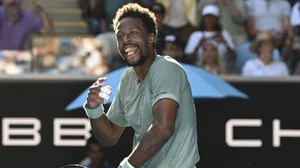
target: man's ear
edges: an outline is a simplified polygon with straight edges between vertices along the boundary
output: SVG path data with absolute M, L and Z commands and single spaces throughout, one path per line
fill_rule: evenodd
M 151 43 L 155 43 L 155 37 L 154 33 L 150 33 L 149 36 L 149 42 Z

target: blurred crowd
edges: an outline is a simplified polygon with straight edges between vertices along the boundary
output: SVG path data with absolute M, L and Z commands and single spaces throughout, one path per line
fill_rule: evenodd
M 194 65 L 216 75 L 268 76 L 287 76 L 300 74 L 300 0 L 120 0 L 77 0 L 82 12 L 82 19 L 89 25 L 89 34 L 66 37 L 57 36 L 54 26 L 45 9 L 35 1 L 32 6 L 32 12 L 22 8 L 21 0 L 3 0 L 0 9 L 0 73 L 11 74 L 29 73 L 72 74 L 103 75 L 126 65 L 119 54 L 117 48 L 117 44 L 111 24 L 117 10 L 124 5 L 131 2 L 138 3 L 154 12 L 157 20 L 159 33 L 157 37 L 156 50 L 158 55 L 168 55 L 180 62 Z M 40 34 L 33 39 L 30 35 L 34 33 Z

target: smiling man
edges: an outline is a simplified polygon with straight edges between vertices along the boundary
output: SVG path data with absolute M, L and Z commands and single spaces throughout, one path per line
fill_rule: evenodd
M 200 157 L 198 152 L 197 137 L 196 114 L 190 84 L 184 69 L 179 63 L 170 57 L 156 55 L 155 48 L 155 42 L 157 34 L 157 26 L 154 14 L 147 9 L 132 3 L 122 7 L 117 13 L 113 25 L 118 43 L 119 52 L 130 67 L 124 73 L 122 77 L 115 97 L 107 113 L 105 115 L 103 106 L 108 98 L 110 93 L 111 87 L 101 87 L 108 78 L 100 78 L 89 90 L 87 100 L 83 106 L 90 121 L 94 132 L 100 144 L 105 147 L 109 147 L 117 143 L 125 128 L 131 126 L 135 132 L 133 142 L 133 151 L 121 163 L 119 167 L 124 168 L 194 168 Z

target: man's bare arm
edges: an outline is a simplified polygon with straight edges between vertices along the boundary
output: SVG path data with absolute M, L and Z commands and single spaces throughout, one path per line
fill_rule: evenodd
M 147 161 L 159 152 L 161 148 L 165 145 L 172 136 L 175 130 L 175 126 L 176 116 L 178 105 L 174 100 L 170 99 L 161 99 L 154 105 L 152 109 L 154 117 L 153 122 L 148 131 L 141 140 L 140 142 L 132 152 L 128 158 L 129 163 L 136 168 L 140 167 Z
M 96 138 L 100 144 L 104 147 L 109 147 L 115 144 L 116 144 L 123 132 L 124 132 L 125 128 L 121 127 L 118 126 L 111 122 L 104 113 L 101 105 L 106 103 L 104 99 L 98 95 L 101 91 L 102 85 L 107 79 L 108 78 L 99 78 L 97 82 L 93 83 L 95 84 L 89 88 L 89 91 L 86 103 L 84 106 L 88 114 L 97 114 L 96 117 L 94 115 L 93 117 L 89 116 L 91 118 L 90 121 L 92 128 Z M 109 87 L 107 88 L 110 90 L 113 88 Z
M 102 116 L 97 119 L 90 119 L 91 124 L 93 132 L 100 145 L 104 147 L 109 147 L 115 145 L 118 141 L 125 129 L 124 127 L 120 127 L 114 124 L 103 114 Z

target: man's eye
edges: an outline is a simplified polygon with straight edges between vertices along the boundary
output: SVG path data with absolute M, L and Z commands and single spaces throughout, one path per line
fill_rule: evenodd
M 123 35 L 119 35 L 118 38 L 118 40 L 122 40 L 124 36 Z
M 134 35 L 138 34 L 136 33 L 138 32 L 132 32 L 129 34 Z

